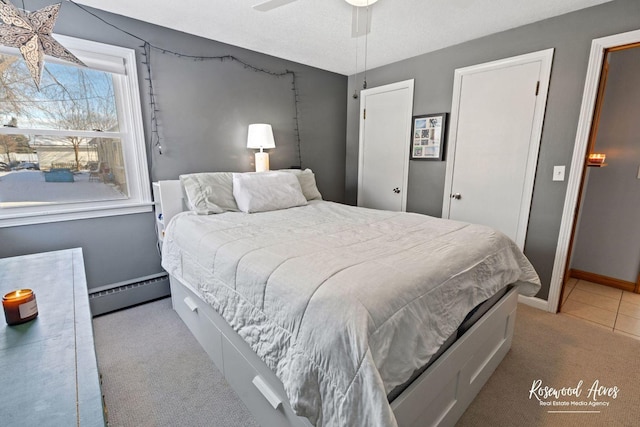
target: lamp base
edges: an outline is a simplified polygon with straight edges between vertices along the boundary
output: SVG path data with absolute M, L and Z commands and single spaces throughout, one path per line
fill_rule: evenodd
M 261 172 L 268 171 L 269 169 L 269 154 L 265 152 L 256 152 L 255 155 L 255 164 L 256 172 Z

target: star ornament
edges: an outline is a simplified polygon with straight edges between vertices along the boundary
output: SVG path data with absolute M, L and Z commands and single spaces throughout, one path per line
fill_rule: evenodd
M 40 89 L 40 83 L 44 62 L 44 54 L 84 66 L 86 65 L 54 39 L 51 35 L 60 7 L 60 3 L 48 6 L 33 12 L 22 12 L 10 3 L 6 3 L 2 0 L 0 4 L 0 44 L 19 49 L 24 59 L 38 90 Z

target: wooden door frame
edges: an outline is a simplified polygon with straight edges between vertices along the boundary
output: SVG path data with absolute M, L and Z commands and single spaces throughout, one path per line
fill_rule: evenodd
M 565 200 L 554 262 L 547 306 L 547 310 L 554 313 L 558 311 L 565 274 L 570 255 L 570 245 L 576 220 L 576 212 L 579 206 L 578 201 L 585 170 L 584 164 L 591 133 L 603 64 L 606 52 L 629 47 L 640 43 L 640 29 L 593 40 L 592 42 L 578 125 Z
M 411 95 L 411 98 L 408 106 L 406 126 L 406 134 L 404 148 L 403 180 L 401 192 L 401 211 L 406 211 L 408 188 L 409 150 L 409 145 L 411 134 L 411 127 L 413 106 L 414 84 L 414 79 L 407 80 L 367 89 L 360 92 L 360 99 L 359 138 L 358 171 L 358 183 L 357 206 L 361 205 L 364 165 L 365 121 L 366 99 L 368 96 L 404 89 L 408 89 Z
M 515 242 L 522 250 L 524 247 L 531 204 L 543 124 L 548 92 L 554 48 L 548 49 L 508 58 L 454 70 L 454 78 L 453 95 L 449 136 L 447 144 L 447 159 L 443 200 L 442 217 L 449 218 L 455 159 L 460 104 L 462 93 L 462 80 L 464 76 L 517 65 L 540 61 L 541 63 L 538 91 L 534 113 L 526 171 L 525 172 L 523 197 L 520 209 L 520 218 L 517 229 Z
M 563 277 L 559 301 L 562 301 L 566 282 L 570 279 L 571 275 L 570 261 L 574 246 L 579 215 L 585 188 L 587 168 L 587 157 L 586 153 L 591 153 L 594 149 L 599 127 L 607 80 L 609 71 L 608 56 L 610 49 L 605 49 L 602 60 L 601 71 L 595 103 L 593 116 L 590 133 L 582 166 L 582 175 L 576 201 L 576 205 L 567 252 L 568 256 Z

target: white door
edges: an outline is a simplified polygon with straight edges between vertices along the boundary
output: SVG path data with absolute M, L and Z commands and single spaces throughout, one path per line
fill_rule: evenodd
M 413 80 L 401 82 L 361 91 L 358 191 L 358 206 L 385 210 L 406 211 L 406 192 L 408 176 L 409 146 L 413 100 Z
M 445 194 L 443 204 L 443 217 L 464 221 L 488 225 L 502 231 L 523 248 L 527 227 L 532 194 L 553 51 L 553 49 L 457 70 L 454 85 L 454 104 L 452 108 L 452 129 L 449 146 Z

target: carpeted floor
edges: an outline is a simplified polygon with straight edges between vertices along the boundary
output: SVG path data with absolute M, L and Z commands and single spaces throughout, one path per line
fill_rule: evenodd
M 102 389 L 107 407 L 109 427 L 150 427 L 154 426 L 207 427 L 252 427 L 258 424 L 172 308 L 169 298 L 94 318 L 93 322 L 96 350 L 99 368 L 103 382 Z
M 617 426 L 640 426 L 640 406 L 637 401 L 640 394 L 640 341 L 617 334 L 601 326 L 565 315 L 547 313 L 519 303 L 514 338 L 511 350 L 457 424 L 458 427 L 496 426 L 560 426 L 564 427 Z M 547 386 L 557 389 L 576 387 L 582 381 L 580 396 L 564 396 L 547 398 L 553 406 L 542 406 L 535 396 L 529 397 L 535 380 L 542 380 L 539 390 Z M 617 397 L 600 396 L 595 398 L 588 393 L 597 380 L 596 387 L 618 388 Z M 571 402 L 594 402 L 608 402 L 609 406 L 593 406 L 571 405 Z M 585 413 L 568 412 L 552 413 L 547 411 L 601 411 Z M 553 405 L 553 400 L 568 402 L 568 406 Z
M 554 315 L 519 304 L 512 349 L 458 423 L 458 427 L 499 426 L 640 426 L 640 341 L 619 335 L 593 324 L 564 315 Z M 170 298 L 95 318 L 93 323 L 99 368 L 103 376 L 103 391 L 108 410 L 110 426 L 182 426 L 249 427 L 258 425 L 171 307 Z M 538 392 L 547 386 L 558 390 L 579 387 L 580 395 L 546 398 L 551 406 L 543 406 L 530 391 L 537 380 L 541 381 Z M 609 406 L 588 406 L 594 399 L 589 393 L 596 381 L 598 386 L 610 388 L 616 397 L 600 395 L 594 401 L 601 403 L 607 402 Z M 587 413 L 565 412 L 552 414 L 548 411 L 600 411 Z M 566 402 L 567 406 L 553 405 L 553 401 Z

